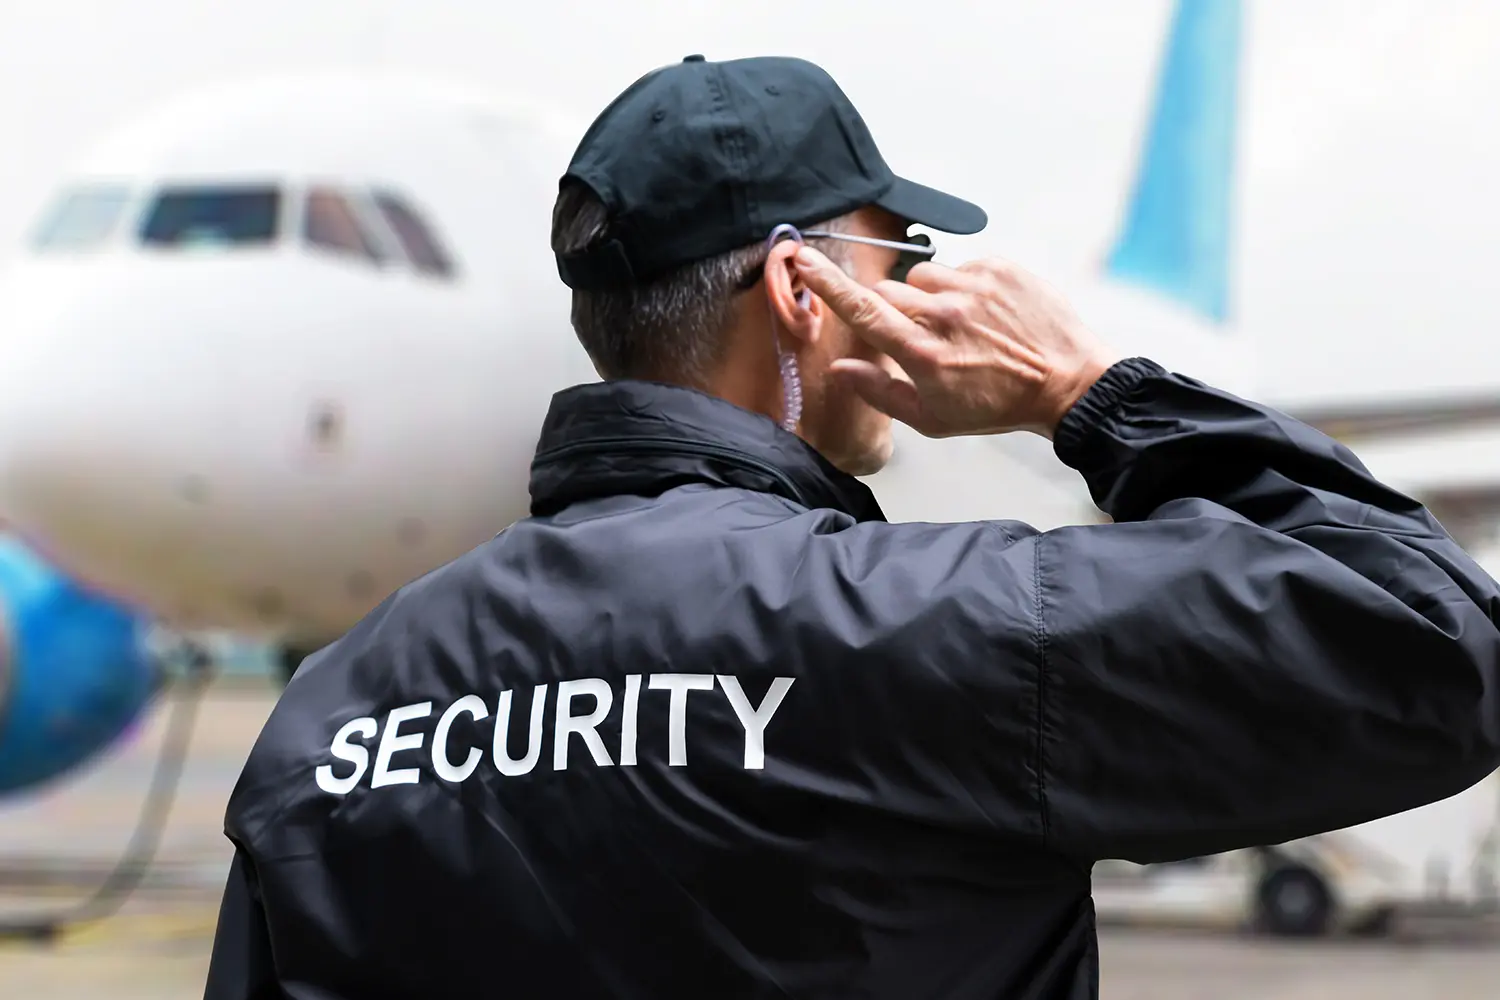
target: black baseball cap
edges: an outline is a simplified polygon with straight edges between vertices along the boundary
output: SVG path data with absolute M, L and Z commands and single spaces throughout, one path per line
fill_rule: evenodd
M 716 62 L 692 54 L 680 63 L 660 68 L 636 81 L 604 110 L 585 133 L 561 182 L 582 181 L 603 201 L 610 219 L 606 237 L 584 251 L 558 256 L 559 275 L 573 289 L 618 288 L 647 282 L 683 265 L 755 243 L 782 222 L 804 228 L 873 204 L 913 223 L 953 234 L 973 234 L 987 225 L 987 214 L 975 204 L 897 176 L 886 164 L 860 114 L 825 69 L 796 57 L 762 57 Z

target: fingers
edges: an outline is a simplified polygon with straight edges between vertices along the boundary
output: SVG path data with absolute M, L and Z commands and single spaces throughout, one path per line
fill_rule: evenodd
M 912 287 L 904 282 L 884 281 L 875 286 L 874 290 L 902 313 L 920 325 L 924 330 L 940 337 L 950 334 L 962 321 L 965 300 L 961 292 L 951 291 L 931 292 Z M 930 337 L 925 341 L 930 347 L 932 342 Z
M 872 290 L 907 317 L 919 321 L 934 312 L 935 295 L 902 282 L 891 280 L 885 280 L 876 284 Z
M 965 268 L 955 269 L 928 262 L 913 267 L 904 282 L 889 280 L 875 284 L 874 290 L 907 316 L 927 329 L 940 334 L 959 322 L 964 302 L 974 296 L 987 293 L 986 278 Z
M 909 272 L 906 279 L 906 284 L 922 290 L 934 293 L 946 291 L 978 291 L 983 279 L 967 264 L 955 269 L 928 261 L 915 265 Z
M 829 306 L 832 311 L 871 346 L 899 361 L 911 355 L 913 345 L 925 336 L 919 327 L 883 298 L 854 280 L 822 254 L 809 247 L 803 247 L 796 253 L 795 262 L 799 273 L 810 289 Z
M 969 261 L 958 269 L 982 282 L 996 283 L 1006 287 L 1014 287 L 1033 279 L 1031 275 L 1013 262 L 1004 258 L 993 257 Z
M 918 427 L 921 421 L 921 408 L 919 395 L 913 384 L 897 377 L 875 363 L 854 358 L 843 358 L 833 361 L 829 369 L 833 376 L 856 391 L 871 406 L 908 425 Z

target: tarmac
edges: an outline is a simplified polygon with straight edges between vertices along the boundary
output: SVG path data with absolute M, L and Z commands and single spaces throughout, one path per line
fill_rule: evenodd
M 175 805 L 165 828 L 159 857 L 116 917 L 71 928 L 49 943 L 0 941 L 0 997 L 30 1000 L 174 1000 L 201 997 L 217 911 L 220 885 L 232 851 L 220 832 L 224 803 L 275 696 L 268 681 L 235 679 L 218 684 L 206 695 Z M 1403 930 L 1394 940 L 1291 943 L 1261 939 L 1231 931 L 1102 927 L 1101 937 L 1101 995 L 1107 1000 L 1319 1000 L 1332 997 L 1371 1000 L 1491 1000 L 1500 995 L 1500 933 L 1473 927 L 1463 934 Z M 103 881 L 127 844 L 149 785 L 171 705 L 164 705 L 109 758 L 43 793 L 0 804 L 0 924 L 25 916 L 60 913 L 84 898 Z

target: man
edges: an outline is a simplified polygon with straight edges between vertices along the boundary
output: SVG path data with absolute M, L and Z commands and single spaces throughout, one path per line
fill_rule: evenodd
M 1435 801 L 1475 783 L 1500 764 L 1500 592 L 1419 505 L 1377 483 L 1346 449 L 1283 415 L 1107 350 L 1046 285 L 1007 263 L 907 266 L 930 249 L 905 235 L 908 224 L 969 233 L 986 221 L 973 205 L 893 177 L 851 104 L 821 69 L 789 58 L 712 63 L 695 57 L 641 79 L 603 113 L 581 142 L 555 205 L 554 250 L 573 295 L 573 325 L 605 381 L 557 394 L 532 467 L 533 514 L 465 557 L 406 587 L 297 673 L 257 743 L 227 812 L 236 850 L 207 991 L 208 997 L 1093 998 L 1098 974 L 1089 870 L 1096 859 L 1172 860 L 1310 835 Z M 1039 532 L 1021 523 L 888 524 L 859 480 L 889 456 L 892 415 L 933 436 L 1029 430 L 1048 436 L 1116 523 Z

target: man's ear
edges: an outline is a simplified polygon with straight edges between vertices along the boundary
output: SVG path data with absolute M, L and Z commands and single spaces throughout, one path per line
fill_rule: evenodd
M 800 245 L 794 240 L 781 240 L 770 249 L 765 267 L 764 282 L 769 306 L 778 328 L 807 346 L 816 342 L 820 332 L 824 308 L 822 302 L 815 297 L 797 272 L 793 262 Z

